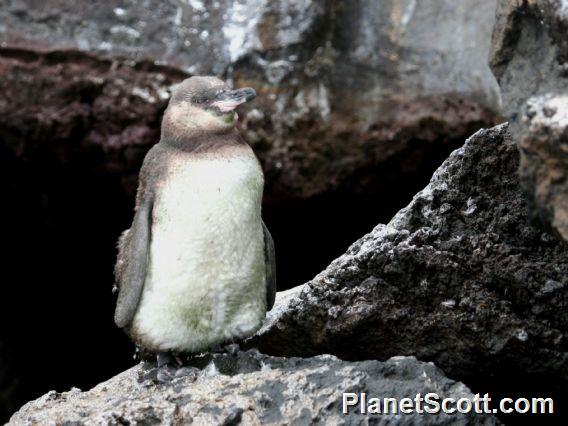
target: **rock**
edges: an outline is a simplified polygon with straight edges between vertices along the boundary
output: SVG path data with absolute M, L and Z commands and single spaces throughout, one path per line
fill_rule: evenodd
M 331 353 L 344 359 L 387 359 L 396 354 L 414 355 L 419 359 L 436 363 L 449 375 L 469 383 L 485 378 L 485 385 L 501 383 L 516 391 L 512 382 L 515 377 L 536 378 L 547 383 L 548 393 L 556 384 L 566 389 L 568 374 L 568 310 L 568 246 L 530 224 L 526 196 L 520 187 L 517 172 L 519 155 L 505 124 L 477 132 L 437 170 L 428 186 L 422 191 L 386 225 L 380 225 L 358 241 L 310 282 L 278 299 L 277 305 L 263 329 L 247 344 L 266 353 L 281 356 L 309 356 L 320 353 Z
M 521 151 L 520 175 L 524 186 L 529 192 L 534 209 L 542 219 L 564 239 L 568 242 L 568 97 L 568 40 L 565 35 L 568 28 L 568 14 L 564 3 L 550 0 L 522 1 L 499 1 L 494 32 L 491 65 L 501 87 L 506 113 L 511 121 L 511 129 Z
M 254 351 L 216 355 L 205 368 L 195 369 L 189 374 L 165 384 L 158 384 L 149 380 L 142 380 L 146 366 L 140 364 L 86 392 L 75 389 L 62 393 L 52 391 L 34 401 L 28 403 L 12 416 L 9 425 L 40 424 L 200 424 L 344 424 L 366 424 L 370 420 L 351 407 L 348 416 L 342 414 L 342 392 L 367 393 L 367 397 L 413 398 L 419 393 L 435 392 L 442 398 L 473 398 L 471 391 L 463 384 L 449 379 L 433 364 L 420 362 L 412 357 L 395 357 L 385 361 L 346 362 L 328 355 L 305 359 L 290 359 L 269 357 Z M 407 425 L 416 424 L 499 424 L 495 418 L 471 413 L 461 415 L 425 414 L 373 415 L 376 424 L 389 424 L 396 420 L 397 424 Z
M 443 150 L 445 145 L 460 141 L 480 127 L 495 122 L 499 112 L 498 88 L 486 62 L 496 0 L 483 0 L 473 5 L 467 1 L 405 1 L 383 0 L 379 8 L 373 1 L 350 6 L 341 1 L 243 0 L 239 1 L 191 2 L 145 0 L 141 2 L 112 0 L 99 7 L 86 8 L 80 3 L 48 0 L 31 8 L 26 0 L 12 0 L 0 12 L 0 65 L 7 52 L 18 51 L 21 58 L 55 50 L 60 52 L 50 58 L 52 65 L 76 56 L 71 50 L 77 49 L 106 59 L 127 58 L 137 67 L 145 70 L 162 63 L 188 74 L 216 74 L 232 80 L 236 85 L 254 86 L 259 94 L 258 100 L 241 114 L 245 133 L 263 161 L 267 178 L 267 199 L 274 202 L 292 198 L 307 198 L 337 190 L 366 192 L 377 191 L 385 177 L 377 176 L 377 165 L 391 163 L 400 174 L 413 175 L 427 161 L 428 153 Z M 83 124 L 86 132 L 72 133 L 65 127 L 58 128 L 55 137 L 84 143 L 91 126 L 88 121 Z M 28 62 L 27 67 L 35 63 L 40 97 L 49 95 L 53 86 L 39 83 L 44 79 L 43 62 Z M 102 67 L 99 62 L 84 61 L 74 78 L 81 80 L 84 73 L 91 74 Z M 122 127 L 148 121 L 143 111 L 132 111 Z M 135 95 L 142 99 L 163 101 L 141 84 Z M 155 139 L 140 137 L 133 144 L 148 149 Z M 110 114 L 121 113 L 119 101 L 108 106 Z M 71 91 L 69 102 L 86 103 Z M 13 121 L 11 108 L 5 108 L 9 113 L 5 120 Z M 14 105 L 14 100 L 7 98 L 4 105 Z
M 546 94 L 529 98 L 526 105 L 526 116 L 520 126 L 523 130 L 519 136 L 518 142 L 521 153 L 520 173 L 524 185 L 533 195 L 533 202 L 539 214 L 564 240 L 568 243 L 568 95 Z
M 18 49 L 0 49 L 0 67 L 3 76 L 0 82 L 0 91 L 4 94 L 0 100 L 0 141 L 7 167 L 14 167 L 12 163 L 25 164 L 26 168 L 18 174 L 6 174 L 6 179 L 14 181 L 9 186 L 20 186 L 35 170 L 50 166 L 50 162 L 57 162 L 60 168 L 82 165 L 83 170 L 106 179 L 116 179 L 118 189 L 122 186 L 125 193 L 134 193 L 137 185 L 137 174 L 147 149 L 159 140 L 159 128 L 162 113 L 170 96 L 169 87 L 187 75 L 177 69 L 148 63 L 101 59 L 88 53 L 55 51 L 44 53 Z

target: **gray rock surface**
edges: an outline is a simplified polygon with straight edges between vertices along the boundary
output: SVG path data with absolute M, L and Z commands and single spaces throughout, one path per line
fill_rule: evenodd
M 251 351 L 213 356 L 211 363 L 201 362 L 205 367 L 192 369 L 187 376 L 177 378 L 165 385 L 146 379 L 146 366 L 140 364 L 86 392 L 75 389 L 62 393 L 52 391 L 21 408 L 10 420 L 9 425 L 48 424 L 100 425 L 129 424 L 154 424 L 169 425 L 186 424 L 207 425 L 314 424 L 319 425 L 342 424 L 399 424 L 403 425 L 476 424 L 490 425 L 499 423 L 494 417 L 477 415 L 471 412 L 466 415 L 448 415 L 408 414 L 363 416 L 353 408 L 347 416 L 342 414 L 342 392 L 366 392 L 369 397 L 413 398 L 419 393 L 435 392 L 442 398 L 473 398 L 471 391 L 463 384 L 446 378 L 440 370 L 432 364 L 420 362 L 412 357 L 396 357 L 386 361 L 345 362 L 328 355 L 305 359 L 293 358 L 289 359 L 269 357 Z
M 517 173 L 519 154 L 504 124 L 494 128 L 477 132 L 437 170 L 428 186 L 422 191 L 386 225 L 379 225 L 371 232 L 356 242 L 324 271 L 304 286 L 280 296 L 267 324 L 249 344 L 266 353 L 283 356 L 308 356 L 319 353 L 331 353 L 345 359 L 385 359 L 397 354 L 415 355 L 418 359 L 433 361 L 448 374 L 466 382 L 485 378 L 486 383 L 510 383 L 512 377 L 538 377 L 547 382 L 548 391 L 556 385 L 566 388 L 568 375 L 568 309 L 568 246 L 530 224 L 526 197 L 520 187 Z
M 79 2 L 52 0 L 2 0 L 0 10 L 0 65 L 5 52 L 21 51 L 21 57 L 56 50 L 60 54 L 51 61 L 68 63 L 75 48 L 107 59 L 126 58 L 132 61 L 131 65 L 144 70 L 156 64 L 166 65 L 188 74 L 216 74 L 232 80 L 235 85 L 254 86 L 260 96 L 242 115 L 247 138 L 254 145 L 265 166 L 268 199 L 305 198 L 337 189 L 369 191 L 381 184 L 375 166 L 387 162 L 399 163 L 408 155 L 413 158 L 398 169 L 410 174 L 420 168 L 420 158 L 452 141 L 461 140 L 482 126 L 494 122 L 499 112 L 498 88 L 486 62 L 496 0 L 483 0 L 473 4 L 465 0 L 446 0 L 365 1 L 351 4 L 341 1 L 278 0 L 158 1 L 109 1 L 88 7 Z M 81 61 L 75 80 L 101 69 L 101 63 Z M 141 86 L 136 93 L 160 106 L 165 102 Z M 36 79 L 43 79 L 43 63 L 36 63 Z M 104 139 L 99 142 L 112 151 L 122 149 Z M 138 145 L 148 148 L 151 144 L 145 140 Z M 135 116 L 134 120 L 145 122 L 144 116 Z M 164 81 L 161 90 L 166 91 L 168 82 Z
M 497 11 L 497 18 L 493 36 L 492 68 L 501 86 L 506 113 L 511 121 L 511 129 L 521 151 L 520 175 L 524 186 L 531 194 L 531 201 L 540 217 L 565 240 L 568 241 L 568 42 L 566 35 L 568 30 L 568 14 L 565 2 L 553 0 L 542 0 L 516 1 L 500 1 Z

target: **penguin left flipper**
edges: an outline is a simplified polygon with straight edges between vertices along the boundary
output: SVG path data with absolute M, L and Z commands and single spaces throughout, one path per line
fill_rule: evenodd
M 146 275 L 151 234 L 152 201 L 149 197 L 143 200 L 138 207 L 131 228 L 123 233 L 119 242 L 119 251 L 116 272 L 116 277 L 119 290 L 114 319 L 117 326 L 123 328 L 131 323 L 140 301 Z
M 276 289 L 276 275 L 275 252 L 273 239 L 263 220 L 262 223 L 264 236 L 265 250 L 266 285 L 266 293 L 267 311 L 273 307 L 275 301 Z

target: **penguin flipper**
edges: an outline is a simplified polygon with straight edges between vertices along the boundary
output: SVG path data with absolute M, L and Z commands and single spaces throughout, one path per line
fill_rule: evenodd
M 120 238 L 118 260 L 115 269 L 116 280 L 119 288 L 119 293 L 116 306 L 114 318 L 116 325 L 121 328 L 128 326 L 132 321 L 140 301 L 146 275 L 148 256 L 150 246 L 151 228 L 152 200 L 144 200 L 137 208 L 131 228 L 123 233 Z
M 264 235 L 265 251 L 266 284 L 266 293 L 267 311 L 271 309 L 274 305 L 276 292 L 276 275 L 275 252 L 273 239 L 264 222 L 262 220 L 263 231 Z

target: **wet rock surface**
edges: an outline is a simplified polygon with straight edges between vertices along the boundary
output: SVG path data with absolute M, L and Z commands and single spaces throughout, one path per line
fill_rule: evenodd
M 499 423 L 495 418 L 472 413 L 457 415 L 408 414 L 364 416 L 356 409 L 351 409 L 348 415 L 342 414 L 342 392 L 366 392 L 368 396 L 401 398 L 435 391 L 441 398 L 473 398 L 471 391 L 463 384 L 449 379 L 433 364 L 421 362 L 412 357 L 395 357 L 385 361 L 346 362 L 328 355 L 305 359 L 268 357 L 253 351 L 211 355 L 200 362 L 201 368 L 191 368 L 188 374 L 163 384 L 144 379 L 148 365 L 140 364 L 86 392 L 75 389 L 65 393 L 50 392 L 40 398 L 25 405 L 10 420 L 9 425 L 35 424 L 210 424 L 367 424 L 371 421 L 381 424 L 476 424 L 492 425 Z
M 319 353 L 332 353 L 344 359 L 386 359 L 396 354 L 414 355 L 422 360 L 433 361 L 452 377 L 471 383 L 483 378 L 484 385 L 500 383 L 515 391 L 514 378 L 522 376 L 525 389 L 540 380 L 549 392 L 556 386 L 566 390 L 568 373 L 568 349 L 566 338 L 568 323 L 568 247 L 552 235 L 530 224 L 527 198 L 519 183 L 517 172 L 519 153 L 504 124 L 491 129 L 477 132 L 437 170 L 428 186 L 422 191 L 386 225 L 379 225 L 371 232 L 353 244 L 348 251 L 310 282 L 279 297 L 268 322 L 250 344 L 264 352 L 281 356 L 308 356 Z
M 568 17 L 565 4 L 559 1 L 540 0 L 536 1 L 499 1 L 493 38 L 493 48 L 491 65 L 501 87 L 506 113 L 511 121 L 511 129 L 519 146 L 521 154 L 520 174 L 524 186 L 530 193 L 534 211 L 564 240 L 568 241 L 568 100 L 568 41 L 566 34 L 568 27 Z

